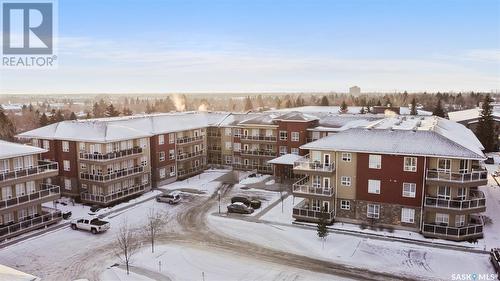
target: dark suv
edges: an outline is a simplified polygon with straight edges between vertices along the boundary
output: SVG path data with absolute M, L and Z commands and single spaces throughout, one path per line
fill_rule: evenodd
M 252 199 L 248 197 L 244 196 L 236 196 L 231 198 L 231 203 L 241 202 L 248 206 L 252 207 L 253 209 L 257 209 L 261 207 L 261 201 L 256 199 Z
M 250 214 L 254 212 L 254 210 L 250 207 L 241 202 L 236 202 L 227 206 L 228 213 L 235 213 L 246 214 Z

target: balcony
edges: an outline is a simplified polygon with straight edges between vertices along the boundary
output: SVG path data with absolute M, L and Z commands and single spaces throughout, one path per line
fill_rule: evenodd
M 293 207 L 293 217 L 298 220 L 313 222 L 318 222 L 323 215 L 327 222 L 332 222 L 334 218 L 334 211 L 332 210 L 328 212 L 323 212 L 318 209 L 311 209 L 309 205 L 305 200 Z
M 309 184 L 310 180 L 310 177 L 304 177 L 292 185 L 293 194 L 298 196 L 302 195 L 325 196 L 330 197 L 334 194 L 334 190 L 332 187 L 312 186 Z
M 221 137 L 221 133 L 219 132 L 212 132 L 208 131 L 207 134 L 208 137 L 214 137 L 219 138 Z
M 192 175 L 202 172 L 205 168 L 204 164 L 199 166 L 186 169 L 179 169 L 177 174 L 178 176 L 178 178 L 183 178 L 188 177 Z
M 7 239 L 45 226 L 56 223 L 62 219 L 62 215 L 61 211 L 46 208 L 42 208 L 43 215 L 36 215 L 32 217 L 28 217 L 24 220 L 17 222 L 12 222 L 5 225 L 0 225 L 0 239 Z
M 201 135 L 199 136 L 187 137 L 177 138 L 176 143 L 180 145 L 192 143 L 198 141 L 203 140 L 203 136 Z
M 204 150 L 198 150 L 200 151 L 186 153 L 178 154 L 177 156 L 177 160 L 182 161 L 180 160 L 185 160 L 200 156 L 204 155 Z
M 277 141 L 277 137 L 275 136 L 254 135 L 255 136 L 249 135 L 240 135 L 240 139 L 243 140 L 256 141 L 271 142 L 275 142 Z
M 87 192 L 82 192 L 80 195 L 82 201 L 93 203 L 99 203 L 105 205 L 115 201 L 123 199 L 127 197 L 142 193 L 145 191 L 149 184 L 145 183 L 147 184 L 136 185 L 132 187 L 111 194 L 105 195 L 97 195 L 91 194 Z
M 57 176 L 58 172 L 58 163 L 50 161 L 38 161 L 37 166 L 19 169 L 14 171 L 8 171 L 0 172 L 0 182 L 14 181 L 14 180 L 23 178 L 35 175 L 41 175 L 44 177 L 48 177 Z
M 140 165 L 139 166 L 135 166 L 131 168 L 121 170 L 108 174 L 104 175 L 94 174 L 84 173 L 80 173 L 80 178 L 83 180 L 102 182 L 110 181 L 128 176 L 137 174 L 145 172 L 144 171 L 144 166 Z
M 51 201 L 60 198 L 60 187 L 55 185 L 47 184 L 40 184 L 40 190 L 33 193 L 20 196 L 13 198 L 2 200 L 0 202 L 0 211 L 12 207 L 20 207 L 24 205 L 29 205 L 29 203 L 41 203 Z
M 453 227 L 444 225 L 440 225 L 431 223 L 424 223 L 423 225 L 422 234 L 427 237 L 433 237 L 446 239 L 450 240 L 459 241 L 477 238 L 481 238 L 483 235 L 483 226 L 484 224 L 482 218 L 479 216 L 471 217 L 468 225 L 460 227 Z
M 428 169 L 426 172 L 426 180 L 429 182 L 444 183 L 442 182 L 453 184 L 458 184 L 462 186 L 465 184 L 467 186 L 478 186 L 487 184 L 487 176 L 488 172 L 484 169 L 480 170 L 473 170 L 472 172 L 464 173 L 457 173 L 444 171 L 440 171 L 435 169 Z
M 481 212 L 485 211 L 486 205 L 486 201 L 485 196 L 483 192 L 478 190 L 474 190 L 469 192 L 469 200 L 458 200 L 456 199 L 452 200 L 448 200 L 436 197 L 430 196 L 425 196 L 425 207 L 444 209 L 455 210 L 472 210 L 476 212 Z
M 241 155 L 258 156 L 263 156 L 274 157 L 278 154 L 276 152 L 268 150 L 240 150 Z
M 272 166 L 254 165 L 248 164 L 250 165 L 238 164 L 234 164 L 232 165 L 233 169 L 242 170 L 256 170 L 257 172 L 266 173 L 272 173 Z
M 93 153 L 81 152 L 79 153 L 79 157 L 81 160 L 85 160 L 101 162 L 109 161 L 111 160 L 124 158 L 128 156 L 138 155 L 142 154 L 143 150 L 141 147 L 135 147 L 133 148 L 104 154 L 100 153 Z
M 219 146 L 208 146 L 207 149 L 209 151 L 221 151 L 221 147 Z
M 314 161 L 309 158 L 309 155 L 307 155 L 294 162 L 294 166 L 293 169 L 294 171 L 313 172 L 323 172 L 330 173 L 334 171 L 335 169 L 335 164 L 334 162 L 327 164 L 322 163 L 319 161 Z

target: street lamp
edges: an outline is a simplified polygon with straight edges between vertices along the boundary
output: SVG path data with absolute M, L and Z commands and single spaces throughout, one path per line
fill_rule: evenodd
M 217 191 L 218 197 L 218 212 L 220 215 L 221 211 L 221 191 L 219 190 Z

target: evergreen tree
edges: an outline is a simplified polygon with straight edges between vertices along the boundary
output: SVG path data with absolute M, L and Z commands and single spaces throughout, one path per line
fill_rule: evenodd
M 14 141 L 14 137 L 16 132 L 15 126 L 14 125 L 7 115 L 6 115 L 2 106 L 0 106 L 0 139 L 10 141 Z
M 327 215 L 323 208 L 317 225 L 317 236 L 321 239 L 323 243 L 323 247 L 324 247 L 324 243 L 328 235 L 327 220 Z
M 86 117 L 86 119 L 91 119 L 91 115 L 90 112 L 87 112 Z
M 376 104 L 376 106 L 381 106 L 382 105 L 380 100 L 378 100 Z
M 329 106 L 329 102 L 327 96 L 323 96 L 321 99 L 320 104 L 322 106 Z
M 40 127 L 41 125 L 42 127 L 47 125 L 49 124 L 49 120 L 46 115 L 45 112 L 41 115 L 41 116 L 39 120 Z
M 69 119 L 70 120 L 77 120 L 76 114 L 73 112 L 71 112 Z
M 443 117 L 445 117 L 445 113 L 442 107 L 441 100 L 440 98 L 439 98 L 435 108 L 433 111 L 433 115 L 441 117 L 445 118 Z
M 346 103 L 345 100 L 343 100 L 340 107 L 340 113 L 347 113 L 348 108 Z
M 249 96 L 247 96 L 245 102 L 244 112 L 245 111 L 249 111 L 253 109 L 253 106 L 251 100 Z
M 116 117 L 120 115 L 120 113 L 119 111 L 115 109 L 114 105 L 111 102 L 107 107 L 105 112 L 105 116 L 108 117 Z
M 496 143 L 494 123 L 492 112 L 492 104 L 491 106 L 492 99 L 488 93 L 484 98 L 482 105 L 482 109 L 479 120 L 477 130 L 477 134 L 479 139 L 488 153 L 495 150 Z
M 416 115 L 418 114 L 416 106 L 416 100 L 414 97 L 411 102 L 410 116 L 411 115 Z
M 361 114 L 365 114 L 366 112 L 365 113 L 365 108 L 366 107 L 362 106 L 359 113 Z

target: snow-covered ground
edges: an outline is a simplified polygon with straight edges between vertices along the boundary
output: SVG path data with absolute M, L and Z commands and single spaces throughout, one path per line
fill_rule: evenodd
M 182 245 L 172 245 L 168 246 L 160 246 L 156 248 L 155 253 L 151 253 L 150 249 L 146 248 L 134 257 L 134 266 L 144 268 L 164 275 L 172 280 L 186 281 L 197 280 L 215 281 L 246 280 L 331 280 L 351 280 L 349 279 L 307 271 L 248 258 L 220 251 L 215 252 L 208 248 L 198 248 Z M 130 276 L 123 275 L 126 271 L 114 268 L 105 271 L 103 275 L 101 276 L 102 280 L 153 280 L 151 279 L 136 278 L 138 275 Z M 117 270 L 119 275 L 117 279 L 116 276 Z
M 257 174 L 253 177 L 247 177 L 243 179 L 240 180 L 239 184 L 244 185 L 254 184 L 262 182 L 266 180 L 271 176 L 269 175 Z
M 187 179 L 180 181 L 173 182 L 173 183 L 158 187 L 161 190 L 165 190 L 169 191 L 174 190 L 180 190 L 186 192 L 199 193 L 203 194 L 210 195 L 219 187 L 221 183 L 215 180 L 220 177 L 231 171 L 228 170 L 206 170 L 205 172 Z
M 489 153 L 488 156 L 493 156 L 496 164 L 485 164 L 485 165 L 489 172 L 488 179 L 488 185 L 479 188 L 485 193 L 486 201 L 486 211 L 483 215 L 486 217 L 486 221 L 490 223 L 485 223 L 484 232 L 484 243 L 487 249 L 496 247 L 500 247 L 500 188 L 497 183 L 493 178 L 491 174 L 498 170 L 500 162 L 500 153 Z M 496 179 L 500 182 L 500 178 Z

